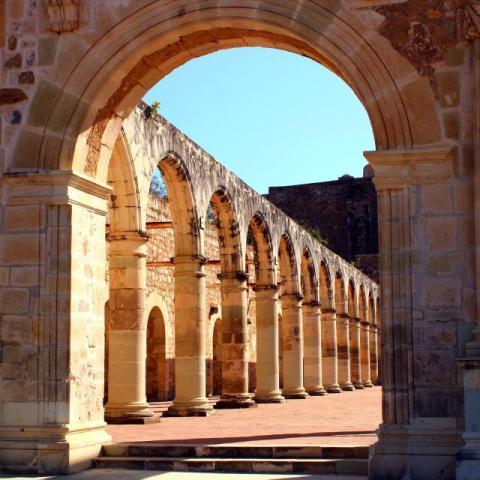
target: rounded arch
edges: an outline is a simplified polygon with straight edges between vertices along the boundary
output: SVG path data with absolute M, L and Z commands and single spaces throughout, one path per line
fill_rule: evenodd
M 338 314 L 343 314 L 347 313 L 346 302 L 345 286 L 345 282 L 342 273 L 338 270 L 335 275 L 335 309 Z
M 304 298 L 305 303 L 319 302 L 319 288 L 315 266 L 310 250 L 306 247 L 303 251 L 301 259 L 301 281 L 302 291 Z
M 322 260 L 320 266 L 320 301 L 322 309 L 330 309 L 335 307 L 332 303 L 334 297 L 332 289 L 332 281 L 330 271 L 325 261 Z
M 280 240 L 278 254 L 280 274 L 280 283 L 282 287 L 282 292 L 285 294 L 299 294 L 299 286 L 297 268 L 297 263 L 294 246 L 290 236 L 288 233 L 284 233 Z
M 217 228 L 218 234 L 220 253 L 221 273 L 242 271 L 243 262 L 239 225 L 232 200 L 225 187 L 221 186 L 214 191 L 210 203 L 213 209 L 215 216 L 215 223 Z
M 37 92 L 33 103 L 47 102 L 49 114 L 37 125 L 27 125 L 27 129 L 41 126 L 43 131 L 31 160 L 34 168 L 63 168 L 85 173 L 100 180 L 106 178 L 106 168 L 121 122 L 132 110 L 143 93 L 176 67 L 195 57 L 221 49 L 247 45 L 269 46 L 295 52 L 317 61 L 339 75 L 354 91 L 367 110 L 371 121 L 378 149 L 410 148 L 414 145 L 431 144 L 441 139 L 433 92 L 427 81 L 387 42 L 346 8 L 332 8 L 328 0 L 304 3 L 300 8 L 295 0 L 287 0 L 276 8 L 267 0 L 258 1 L 232 10 L 227 0 L 218 0 L 214 6 L 196 3 L 183 8 L 180 15 L 176 3 L 165 6 L 158 1 L 123 9 L 124 16 L 112 27 L 101 33 L 79 57 L 69 73 L 62 70 L 52 72 L 61 86 L 52 85 Z M 427 118 L 430 129 L 421 128 Z M 20 150 L 16 160 L 23 162 Z
M 197 211 L 189 173 L 183 161 L 175 154 L 170 152 L 157 164 L 165 181 L 174 228 L 175 248 L 175 256 L 195 256 L 202 255 L 203 251 Z
M 270 231 L 266 222 L 262 214 L 257 212 L 253 217 L 249 223 L 249 230 L 248 239 L 253 245 L 255 268 L 255 274 L 256 284 L 261 285 L 272 285 L 276 283 L 276 278 L 273 260 L 273 249 Z

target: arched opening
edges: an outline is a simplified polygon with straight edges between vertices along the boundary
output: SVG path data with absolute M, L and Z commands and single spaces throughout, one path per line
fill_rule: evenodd
M 170 393 L 171 389 L 169 383 L 170 376 L 169 367 L 166 354 L 166 343 L 165 324 L 162 312 L 158 307 L 154 307 L 149 314 L 147 325 L 147 350 L 146 373 L 146 389 L 147 401 L 151 402 L 155 402 L 171 400 Z
M 269 228 L 262 214 L 258 211 L 250 221 L 248 227 L 247 243 L 252 245 L 255 270 L 255 285 L 254 289 L 256 321 L 256 363 L 255 368 L 256 378 L 255 399 L 256 403 L 281 403 L 285 401 L 279 387 L 279 329 L 278 324 L 279 308 L 278 289 L 271 237 Z
M 304 387 L 304 369 L 303 360 L 304 354 L 303 343 L 302 296 L 300 290 L 300 281 L 295 250 L 289 234 L 285 232 L 280 239 L 278 258 L 279 281 L 282 317 L 282 354 L 283 386 L 282 390 L 284 398 L 303 399 L 308 396 Z

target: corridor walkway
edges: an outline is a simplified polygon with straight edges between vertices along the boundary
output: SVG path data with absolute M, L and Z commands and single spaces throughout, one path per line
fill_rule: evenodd
M 108 430 L 115 442 L 144 442 L 190 444 L 233 444 L 294 445 L 370 445 L 376 441 L 375 431 L 381 421 L 381 386 L 368 389 L 329 395 L 324 397 L 311 397 L 305 400 L 290 400 L 284 405 L 263 404 L 251 409 L 237 410 L 219 410 L 211 417 L 162 418 L 161 423 L 148 425 L 109 425 Z

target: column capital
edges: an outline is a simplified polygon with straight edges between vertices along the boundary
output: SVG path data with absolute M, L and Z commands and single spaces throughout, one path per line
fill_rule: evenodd
M 64 170 L 43 170 L 32 172 L 7 172 L 2 175 L 6 186 L 7 204 L 14 205 L 37 204 L 60 205 L 79 205 L 100 215 L 105 216 L 108 210 L 107 200 L 111 194 L 112 188 L 107 185 L 98 182 L 84 175 Z
M 439 144 L 441 145 L 411 149 L 405 149 L 370 151 L 363 152 L 367 160 L 374 168 L 375 173 L 374 182 L 378 193 L 384 190 L 400 190 L 412 184 L 429 184 L 442 182 L 450 178 L 453 172 L 453 146 L 448 144 Z
M 220 281 L 224 282 L 225 281 L 244 282 L 248 280 L 249 276 L 247 272 L 241 271 L 236 271 L 232 272 L 222 272 L 217 275 L 217 277 Z
M 131 256 L 142 258 L 147 257 L 147 250 L 148 236 L 143 232 L 133 232 L 115 232 L 107 234 L 106 239 L 110 243 L 109 254 L 112 257 L 133 257 Z
M 279 288 L 278 285 L 274 284 L 256 284 L 253 289 L 255 293 L 268 292 L 273 291 L 277 293 L 279 292 Z

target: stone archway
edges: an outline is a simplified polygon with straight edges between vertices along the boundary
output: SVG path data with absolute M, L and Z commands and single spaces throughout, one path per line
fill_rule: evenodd
M 199 55 L 234 46 L 263 45 L 289 50 L 312 58 L 334 71 L 351 86 L 370 114 L 378 151 L 366 155 L 375 168 L 380 216 L 383 298 L 382 302 L 384 405 L 384 421 L 371 466 L 375 479 L 387 474 L 400 479 L 407 470 L 422 472 L 417 459 L 426 456 L 438 471 L 452 472 L 455 455 L 461 443 L 456 425 L 463 414 L 455 366 L 456 333 L 468 331 L 474 318 L 474 275 L 459 275 L 462 268 L 470 273 L 473 251 L 470 149 L 472 142 L 455 131 L 445 129 L 439 120 L 443 108 L 451 108 L 449 92 L 435 92 L 428 80 L 352 7 L 329 1 L 245 1 L 234 7 L 229 0 L 197 2 L 187 7 L 181 1 L 163 2 L 143 0 L 123 2 L 114 16 L 108 14 L 106 2 L 90 2 L 103 14 L 84 16 L 89 24 L 76 31 L 75 21 L 68 24 L 73 33 L 51 38 L 56 55 L 33 88 L 21 129 L 5 149 L 5 172 L 2 178 L 3 210 L 36 211 L 41 204 L 44 219 L 19 232 L 2 227 L 1 262 L 6 265 L 47 266 L 48 286 L 36 285 L 23 294 L 25 315 L 38 320 L 38 338 L 50 338 L 50 324 L 58 334 L 103 323 L 104 241 L 108 169 L 121 125 L 144 92 L 174 68 Z M 59 334 L 58 356 L 62 363 L 52 379 L 41 369 L 31 388 L 54 393 L 41 398 L 33 416 L 37 434 L 35 445 L 56 442 L 55 433 L 45 433 L 44 425 L 70 425 L 77 438 L 88 437 L 88 444 L 76 458 L 70 451 L 70 442 L 63 442 L 63 451 L 44 460 L 38 471 L 64 471 L 86 467 L 102 442 L 109 441 L 104 432 L 100 394 L 91 395 L 91 386 L 102 382 L 93 370 L 87 374 L 71 359 L 91 348 L 88 334 L 71 345 Z M 4 402 L 5 418 L 16 418 L 26 411 L 16 397 Z M 29 294 L 43 305 L 51 305 L 52 299 L 61 297 L 65 312 L 46 308 L 30 312 Z M 66 236 L 72 240 L 49 251 L 41 250 L 42 240 Z M 445 362 L 444 377 L 437 379 L 428 359 L 437 356 Z M 37 347 L 41 365 L 48 365 L 52 349 L 47 341 Z M 450 262 L 457 262 L 443 278 L 437 257 L 450 255 Z M 443 328 L 441 347 L 427 335 L 431 328 Z M 194 266 L 184 265 L 186 274 L 203 270 L 199 255 Z M 435 239 L 443 224 L 456 235 Z M 86 294 L 92 298 L 91 305 L 71 300 Z M 192 255 L 192 244 L 186 241 L 183 252 Z M 413 332 L 426 341 L 420 346 L 415 343 Z M 432 454 L 431 437 L 438 439 L 438 447 Z M 51 410 L 52 397 L 58 400 L 59 408 Z M 63 23 L 51 28 L 62 34 Z M 88 273 L 83 270 L 85 263 L 94 267 Z M 272 292 L 273 279 L 264 284 Z M 82 254 L 82 263 L 75 260 L 77 254 Z M 4 431 L 10 435 L 8 421 Z

